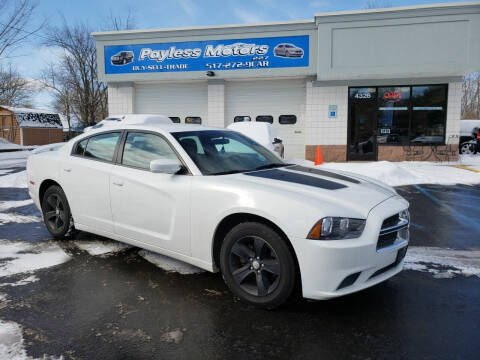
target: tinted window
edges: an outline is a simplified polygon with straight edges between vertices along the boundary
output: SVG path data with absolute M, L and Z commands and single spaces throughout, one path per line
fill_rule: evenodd
M 410 136 L 411 142 L 418 143 L 443 143 L 445 134 L 446 109 L 447 93 L 447 87 L 443 85 L 435 85 L 431 86 L 416 86 L 412 87 L 412 108 L 411 131 Z
M 157 159 L 173 159 L 178 160 L 177 156 L 164 138 L 153 134 L 143 133 L 136 133 L 132 132 L 128 133 L 123 152 L 122 163 L 124 165 L 136 167 L 144 169 L 150 169 L 150 161 Z
M 83 140 L 78 143 L 77 144 L 75 149 L 73 153 L 74 155 L 78 155 L 83 156 L 84 152 L 88 142 L 88 138 Z
M 177 132 L 172 134 L 199 168 L 204 175 L 218 175 L 227 173 L 242 172 L 253 170 L 262 167 L 267 167 L 286 166 L 278 157 L 268 150 L 251 139 L 239 133 L 223 130 L 204 130 L 200 131 Z
M 295 124 L 297 120 L 297 119 L 296 115 L 280 115 L 279 118 L 279 123 L 282 124 Z
M 382 143 L 404 143 L 408 142 L 409 128 L 410 93 L 410 87 L 378 87 L 378 118 L 377 122 L 378 134 L 377 140 Z
M 186 117 L 185 119 L 185 123 L 188 124 L 201 124 L 201 117 L 197 117 L 191 116 L 190 117 Z
M 174 123 L 179 123 L 181 122 L 180 117 L 169 117 L 172 121 Z
M 120 135 L 120 133 L 108 133 L 90 137 L 85 151 L 84 156 L 95 159 L 107 161 L 112 161 L 115 150 L 116 145 Z
M 262 122 L 273 123 L 273 116 L 269 115 L 260 115 L 256 117 L 256 121 L 258 122 Z
M 251 117 L 249 116 L 235 116 L 234 118 L 234 122 L 247 122 L 251 121 Z

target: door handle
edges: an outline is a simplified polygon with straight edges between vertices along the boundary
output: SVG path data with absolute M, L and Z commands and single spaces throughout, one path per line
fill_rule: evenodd
M 123 186 L 123 182 L 119 181 L 113 181 L 113 185 L 119 186 Z
M 64 168 L 64 171 L 66 172 L 70 172 L 73 170 L 70 168 Z

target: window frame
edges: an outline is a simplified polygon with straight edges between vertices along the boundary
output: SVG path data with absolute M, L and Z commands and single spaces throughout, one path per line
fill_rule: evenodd
M 446 134 L 448 110 L 448 99 L 450 87 L 448 83 L 431 83 L 425 84 L 402 84 L 371 86 L 348 86 L 348 92 L 350 95 L 350 89 L 367 88 L 375 88 L 377 95 L 376 106 L 377 118 L 375 126 L 376 130 L 375 136 L 378 137 L 378 89 L 386 87 L 409 87 L 410 91 L 408 117 L 408 141 L 403 143 L 377 143 L 377 147 L 382 146 L 441 146 L 446 145 Z M 421 87 L 424 86 L 444 86 L 446 89 L 444 129 L 443 140 L 442 142 L 437 142 L 423 143 L 411 142 L 412 132 L 412 118 L 413 114 L 412 95 L 413 87 Z M 347 135 L 350 131 L 350 111 L 348 111 L 347 120 L 348 127 L 347 128 Z M 350 98 L 348 95 L 348 109 L 350 109 Z
M 124 149 L 125 144 L 129 133 L 139 133 L 150 134 L 155 135 L 163 139 L 176 155 L 179 161 L 185 169 L 185 173 L 179 174 L 177 175 L 193 175 L 190 169 L 175 147 L 173 146 L 172 142 L 167 139 L 163 134 L 153 131 L 145 130 L 141 130 L 129 129 L 127 130 L 123 130 L 123 133 L 119 142 L 119 147 L 117 155 L 114 165 L 116 165 L 128 168 L 150 172 L 150 169 L 143 168 L 129 165 L 122 164 Z
M 187 116 L 184 118 L 184 122 L 185 124 L 196 125 L 201 125 L 202 123 L 202 117 L 200 116 Z M 187 122 L 187 118 L 196 118 L 200 119 L 200 122 L 199 123 L 193 122 Z
M 121 142 L 123 134 L 123 130 L 111 130 L 109 131 L 101 132 L 89 135 L 78 140 L 74 144 L 71 149 L 70 156 L 73 156 L 79 158 L 111 164 L 115 164 L 117 157 L 118 157 L 119 145 Z M 111 161 L 100 159 L 93 158 L 89 157 L 85 157 L 84 153 L 88 146 L 89 142 L 92 137 L 104 135 L 112 133 L 118 133 L 119 135 L 114 151 L 114 153 Z M 87 140 L 87 144 L 84 151 L 82 155 L 74 154 L 74 152 L 80 142 L 85 141 L 83 140 Z

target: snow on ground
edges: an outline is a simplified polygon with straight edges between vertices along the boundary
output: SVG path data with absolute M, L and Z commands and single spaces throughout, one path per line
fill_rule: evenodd
M 4 168 L 7 167 L 17 167 L 26 166 L 27 157 L 32 153 L 29 151 L 14 151 L 12 152 L 0 152 L 0 167 Z
M 11 283 L 3 283 L 5 284 L 0 283 L 0 287 L 10 286 L 14 287 L 18 286 L 22 286 L 35 282 L 39 280 L 39 278 L 34 275 L 30 275 L 30 276 L 25 277 L 15 282 Z
M 30 149 L 37 147 L 35 146 L 23 146 L 13 143 L 10 142 L 3 138 L 0 138 L 0 150 L 11 150 Z
M 0 320 L 0 359 L 5 360 L 36 360 L 32 357 L 27 355 L 25 348 L 22 327 L 18 324 L 14 322 Z M 63 355 L 59 358 L 44 355 L 42 358 L 38 358 L 38 360 L 46 360 L 63 359 Z
M 317 168 L 344 171 L 370 177 L 383 182 L 391 186 L 396 186 L 416 184 L 476 184 L 480 183 L 480 173 L 454 167 L 454 165 L 478 166 L 480 169 L 480 155 L 469 156 L 461 155 L 459 161 L 452 163 L 418 162 L 411 161 L 397 162 L 382 161 L 374 162 L 367 162 L 325 163 Z M 313 166 L 313 162 L 306 160 L 291 160 L 295 163 L 308 166 Z
M 158 254 L 146 250 L 142 250 L 137 253 L 148 261 L 168 272 L 176 272 L 184 275 L 189 274 L 194 274 L 204 272 L 204 270 L 184 262 L 162 255 Z
M 34 244 L 18 241 L 13 242 L 6 240 L 0 240 L 0 278 L 17 274 L 26 273 L 60 264 L 70 260 L 70 256 L 65 253 L 56 243 L 48 242 Z
M 104 240 L 84 241 L 80 240 L 74 242 L 76 246 L 83 250 L 88 252 L 92 256 L 112 254 L 123 250 L 130 247 L 129 245 L 119 242 L 112 240 Z
M 8 174 L 3 176 L 0 176 L 0 187 L 6 188 L 10 187 L 21 188 L 27 188 L 27 181 L 26 170 L 18 172 L 12 174 Z
M 4 213 L 0 212 L 0 226 L 1 226 L 8 223 L 30 223 L 41 222 L 42 218 L 40 217 L 27 215 L 23 215 L 14 213 Z
M 405 261 L 405 269 L 432 273 L 437 278 L 450 278 L 456 275 L 473 276 L 480 277 L 480 250 L 456 250 L 433 247 L 412 247 L 408 249 Z
M 1 201 L 0 204 L 0 211 L 5 211 L 14 208 L 16 208 L 33 204 L 33 200 L 31 199 L 26 199 L 28 200 L 12 201 Z

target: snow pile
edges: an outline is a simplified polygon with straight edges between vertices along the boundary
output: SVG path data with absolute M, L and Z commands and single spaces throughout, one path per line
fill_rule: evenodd
M 456 275 L 475 276 L 480 277 L 480 250 L 456 250 L 433 247 L 409 247 L 405 260 L 405 269 L 432 273 L 437 278 L 450 278 Z
M 26 171 L 22 171 L 16 173 L 4 175 L 5 176 L 0 176 L 0 188 L 27 188 L 27 180 Z
M 2 168 L 15 167 L 24 167 L 26 166 L 27 158 L 31 153 L 30 151 L 16 151 L 12 152 L 0 152 L 0 165 Z
M 396 186 L 416 184 L 476 184 L 480 183 L 480 173 L 454 167 L 450 164 L 427 162 L 415 162 L 411 161 L 399 162 L 379 161 L 377 162 L 360 162 L 338 163 L 325 163 L 317 167 L 321 169 L 343 171 L 370 177 L 383 182 L 391 186 Z M 313 167 L 313 162 L 306 160 L 294 160 L 291 162 L 302 165 Z M 468 159 L 462 157 L 458 164 Z
M 148 261 L 168 272 L 176 272 L 184 275 L 189 274 L 194 274 L 204 272 L 204 270 L 184 262 L 162 255 L 151 252 L 144 250 L 139 251 L 139 255 L 146 259 Z
M 5 360 L 36 360 L 28 355 L 24 347 L 24 342 L 22 328 L 18 323 L 0 320 L 0 359 Z M 63 359 L 63 355 L 59 358 L 44 355 L 41 359 L 46 360 Z
M 53 243 L 48 243 L 32 244 L 18 241 L 14 242 L 6 240 L 0 240 L 0 278 L 17 274 L 31 272 L 36 270 L 53 266 L 63 263 L 70 260 L 70 256 L 65 253 L 59 246 Z
M 112 240 L 110 241 L 108 240 L 104 241 L 98 240 L 96 241 L 75 241 L 74 243 L 81 249 L 88 252 L 89 254 L 93 256 L 110 254 L 118 252 L 130 247 L 129 245 Z

